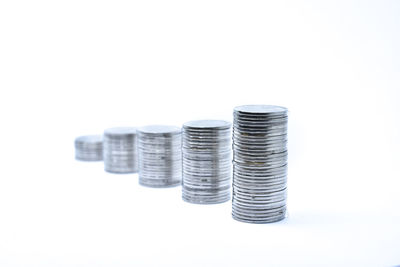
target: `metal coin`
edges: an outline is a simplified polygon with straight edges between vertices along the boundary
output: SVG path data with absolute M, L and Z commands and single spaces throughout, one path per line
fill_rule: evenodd
M 182 167 L 181 138 L 181 128 L 175 126 L 159 125 L 149 125 L 138 129 L 139 178 L 139 184 L 149 187 L 171 187 L 181 185 Z
M 232 141 L 233 155 L 233 174 L 232 217 L 239 221 L 251 223 L 267 223 L 279 221 L 285 218 L 286 208 L 287 180 L 287 162 L 288 158 L 287 147 L 287 126 L 288 122 L 287 109 L 283 107 L 262 105 L 249 105 L 234 108 L 234 113 Z
M 219 120 L 201 120 L 188 122 L 183 125 L 182 147 L 183 159 L 182 199 L 188 202 L 198 204 L 212 204 L 221 203 L 229 200 L 231 195 L 230 190 L 230 181 L 232 173 L 231 160 L 231 123 Z
M 118 127 L 114 128 L 109 128 L 104 131 L 104 150 L 103 154 L 104 162 L 104 167 L 107 172 L 116 173 L 134 173 L 138 171 L 137 143 L 137 129 L 134 127 Z
M 99 161 L 103 160 L 103 139 L 102 135 L 88 135 L 86 136 L 81 136 L 76 138 L 75 141 L 75 157 L 77 160 L 86 161 Z

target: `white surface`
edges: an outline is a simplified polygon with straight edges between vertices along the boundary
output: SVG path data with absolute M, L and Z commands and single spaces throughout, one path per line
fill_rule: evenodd
M 392 266 L 400 263 L 399 125 L 400 75 L 400 1 L 319 2 L 187 0 L 177 1 L 6 1 L 0 1 L 0 109 L 2 129 L 0 143 L 0 266 L 319 266 Z M 280 223 L 265 225 L 253 225 L 236 222 L 230 217 L 230 203 L 212 206 L 198 206 L 181 202 L 180 188 L 159 190 L 139 187 L 136 175 L 115 175 L 104 173 L 102 163 L 83 163 L 74 160 L 73 139 L 79 135 L 100 133 L 107 127 L 153 124 L 180 124 L 195 119 L 231 119 L 233 107 L 244 104 L 272 104 L 286 106 L 290 111 L 290 150 L 288 219 Z

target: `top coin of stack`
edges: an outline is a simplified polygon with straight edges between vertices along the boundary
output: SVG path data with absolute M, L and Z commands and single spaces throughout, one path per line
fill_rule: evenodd
M 183 125 L 182 151 L 183 155 L 182 199 L 188 202 L 199 204 L 213 204 L 225 202 L 230 199 L 231 163 L 231 123 L 225 121 L 213 120 L 201 120 L 188 122 Z
M 181 184 L 182 169 L 181 138 L 181 128 L 173 126 L 155 125 L 147 126 L 138 129 L 139 170 L 139 184 L 150 187 L 169 187 L 176 186 Z
M 81 136 L 76 138 L 75 141 L 75 158 L 79 160 L 86 161 L 101 161 L 103 158 L 103 140 L 101 135 L 89 135 L 87 136 Z
M 118 127 L 114 128 L 109 128 L 104 131 L 104 164 L 106 172 L 117 173 L 134 173 L 138 171 L 137 152 L 137 132 L 136 128 L 132 127 Z
M 234 219 L 245 222 L 256 223 L 267 223 L 281 220 L 285 217 L 286 209 L 287 156 L 287 125 L 288 117 L 286 108 L 275 106 L 255 105 L 235 107 L 234 112 L 233 143 L 233 184 L 232 215 Z

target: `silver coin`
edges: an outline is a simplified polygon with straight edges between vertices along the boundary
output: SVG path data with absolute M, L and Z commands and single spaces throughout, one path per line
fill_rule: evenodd
M 281 220 L 285 218 L 286 206 L 277 209 L 270 212 L 255 212 L 251 211 L 247 212 L 247 209 L 243 209 L 237 208 L 233 206 L 233 216 L 236 220 L 237 219 L 245 220 L 249 222 L 255 223 L 259 222 L 260 223 L 275 222 Z
M 235 220 L 246 223 L 258 224 L 262 224 L 273 223 L 283 220 L 286 216 L 284 211 L 274 216 L 266 216 L 265 218 L 259 219 L 254 219 L 250 217 L 241 216 L 236 214 L 232 213 L 232 216 Z
M 196 130 L 200 132 L 202 132 L 207 129 L 218 130 L 230 129 L 231 127 L 231 123 L 226 121 L 220 120 L 197 120 L 195 121 L 190 121 L 183 124 L 183 128 L 186 130 Z
M 150 125 L 138 128 L 138 144 L 139 166 L 139 184 L 148 187 L 171 187 L 181 185 L 182 170 L 181 135 L 181 128 L 175 126 L 161 125 Z
M 188 122 L 183 125 L 182 147 L 183 170 L 182 189 L 182 199 L 187 202 L 199 204 L 212 204 L 221 203 L 229 200 L 231 195 L 230 191 L 231 183 L 230 181 L 232 173 L 231 160 L 231 123 L 225 121 L 215 120 L 202 120 L 198 121 L 192 121 Z
M 287 112 L 287 108 L 278 106 L 268 105 L 242 105 L 244 106 L 239 106 L 234 108 L 234 112 L 238 113 L 247 114 L 286 114 Z
M 133 127 L 116 127 L 104 130 L 104 149 L 103 153 L 104 163 L 104 167 L 107 172 L 116 173 L 134 173 L 138 171 L 137 143 L 137 128 Z
M 81 136 L 76 138 L 75 141 L 75 157 L 77 160 L 86 161 L 99 161 L 103 160 L 103 139 L 102 135 L 88 135 L 86 136 Z
M 232 184 L 233 188 L 232 201 L 232 217 L 239 221 L 251 223 L 267 223 L 279 221 L 285 218 L 286 208 L 287 182 L 287 162 L 288 158 L 287 147 L 287 126 L 288 122 L 287 109 L 283 107 L 260 105 L 249 105 L 234 108 L 233 132 L 232 135 L 233 141 L 232 145 L 233 151 L 233 180 Z

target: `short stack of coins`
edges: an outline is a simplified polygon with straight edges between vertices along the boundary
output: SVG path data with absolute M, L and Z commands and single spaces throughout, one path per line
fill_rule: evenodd
M 287 174 L 287 124 L 288 120 L 287 109 L 283 107 L 261 105 L 238 106 L 234 110 L 233 137 L 233 183 L 232 214 L 233 218 L 239 221 L 251 223 L 269 223 L 278 221 L 284 219 L 286 214 Z
M 144 186 L 151 187 L 173 187 L 181 184 L 182 171 L 181 134 L 181 128 L 174 126 L 154 125 L 138 128 L 139 172 L 139 183 Z
M 103 139 L 101 135 L 88 135 L 86 136 L 81 136 L 76 138 L 75 141 L 75 157 L 77 160 L 86 161 L 99 161 L 103 160 Z
M 182 199 L 188 202 L 198 204 L 213 204 L 225 202 L 230 199 L 231 168 L 232 161 L 231 156 L 231 123 L 225 121 L 215 120 L 201 120 L 199 121 L 192 121 L 188 122 L 183 125 L 182 147 L 183 172 L 182 183 Z
M 113 173 L 134 173 L 138 171 L 137 143 L 137 132 L 136 128 L 132 127 L 118 127 L 104 130 L 104 157 L 103 155 L 105 171 Z

